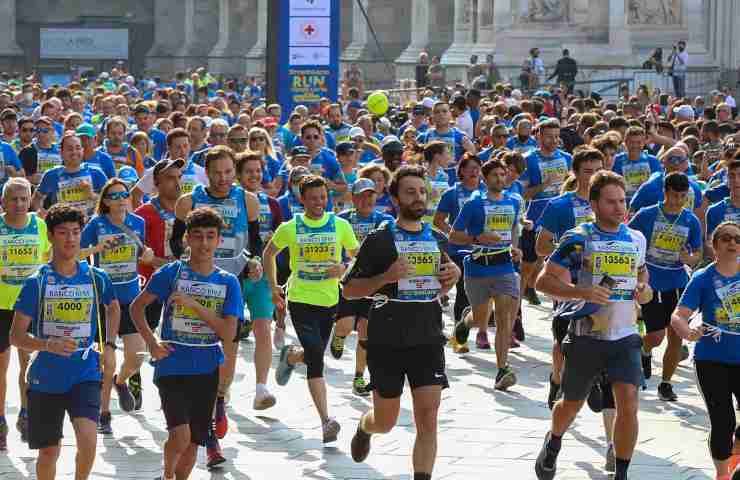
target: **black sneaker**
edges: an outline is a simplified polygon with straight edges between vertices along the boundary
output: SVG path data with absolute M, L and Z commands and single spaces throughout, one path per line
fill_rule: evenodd
M 465 344 L 467 341 L 469 336 L 470 328 L 465 322 L 465 316 L 455 325 L 454 333 L 456 341 L 460 344 Z
M 658 395 L 660 399 L 664 401 L 671 402 L 677 401 L 677 396 L 674 392 L 671 384 L 666 382 L 661 382 L 658 386 Z
M 128 382 L 129 390 L 133 396 L 135 401 L 134 410 L 137 411 L 141 410 L 143 403 L 143 397 L 141 383 L 141 376 L 139 372 L 137 372 L 129 378 Z
M 603 396 L 601 386 L 598 380 L 594 382 L 588 396 L 587 401 L 589 408 L 595 413 L 600 413 L 603 409 Z
M 560 391 L 560 385 L 553 382 L 552 377 L 552 373 L 549 380 L 550 386 L 549 390 L 547 403 L 550 410 L 554 409 L 554 404 L 557 400 L 558 395 Z
M 332 356 L 336 359 L 341 359 L 343 354 L 344 348 L 345 337 L 341 337 L 336 335 L 335 330 L 333 330 L 330 342 L 330 349 Z
M 652 375 L 652 356 L 648 354 L 647 356 L 644 352 L 641 352 L 641 356 L 643 373 L 645 380 L 650 379 Z
M 551 480 L 555 477 L 556 471 L 556 462 L 558 453 L 547 449 L 551 434 L 548 432 L 546 436 L 542 447 L 536 460 L 535 467 L 535 472 L 538 480 Z
M 249 337 L 252 330 L 252 324 L 251 319 L 243 323 L 239 329 L 238 336 L 238 340 L 242 342 L 247 341 Z
M 111 423 L 111 412 L 105 412 L 100 414 L 97 429 L 98 433 L 106 435 L 112 435 L 113 433 Z
M 504 391 L 513 386 L 517 383 L 517 378 L 512 368 L 508 364 L 504 367 L 499 369 L 496 376 L 494 388 L 497 390 L 502 390 Z
M 130 412 L 134 410 L 135 404 L 135 399 L 126 383 L 122 384 L 117 384 L 117 375 L 114 375 L 113 380 L 113 384 L 117 393 L 118 398 L 119 408 L 125 412 Z
M 351 455 L 354 461 L 358 463 L 363 462 L 369 454 L 370 450 L 370 443 L 371 435 L 361 430 L 359 425 L 351 441 Z
M 526 289 L 524 298 L 527 300 L 530 305 L 534 305 L 536 306 L 541 305 L 541 301 L 538 296 L 534 288 L 530 287 Z
M 515 322 L 513 328 L 513 333 L 516 340 L 520 342 L 525 342 L 525 332 L 523 326 L 522 319 L 522 315 L 521 308 L 519 308 Z

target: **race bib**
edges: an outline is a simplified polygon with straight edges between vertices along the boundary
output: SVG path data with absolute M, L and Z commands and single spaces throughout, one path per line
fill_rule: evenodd
M 58 186 L 58 193 L 57 198 L 59 202 L 69 203 L 76 207 L 81 208 L 86 212 L 90 206 L 88 191 L 81 185 L 86 182 L 87 184 L 92 185 L 92 178 L 89 176 L 83 176 L 70 179 L 60 180 Z
M 740 330 L 740 282 L 735 282 L 716 289 L 717 295 L 721 302 L 722 310 L 717 317 L 717 322 L 722 324 L 728 328 L 735 331 Z
M 181 194 L 191 194 L 198 182 L 198 181 L 195 175 L 183 175 L 181 178 Z
M 542 191 L 547 196 L 555 196 L 559 194 L 560 189 L 568 174 L 568 170 L 567 163 L 563 160 L 559 159 L 557 160 L 542 162 L 540 165 L 543 183 L 553 182 Z
M 689 234 L 689 228 L 684 226 L 672 225 L 662 222 L 656 222 L 654 225 L 650 246 L 647 252 L 651 262 L 657 263 L 663 265 L 674 265 L 680 263 L 680 253 L 688 238 Z
M 272 225 L 272 213 L 269 204 L 260 202 L 259 219 L 259 231 L 260 237 L 264 245 L 272 231 L 271 229 Z
M 649 165 L 645 163 L 640 163 L 632 164 L 628 162 L 623 167 L 624 176 L 628 195 L 632 195 L 638 188 L 641 185 L 649 179 L 651 172 Z
M 496 233 L 501 239 L 501 243 L 510 243 L 512 239 L 511 233 L 515 217 L 515 213 L 514 208 L 510 205 L 485 205 L 485 232 Z
M 27 277 L 33 273 L 38 267 L 41 262 L 41 255 L 38 236 L 34 235 L 9 235 L 0 237 L 0 269 L 0 277 L 3 283 L 11 285 L 22 285 Z
M 47 153 L 39 151 L 37 155 L 37 172 L 42 173 L 42 174 L 51 169 L 63 165 L 63 163 L 60 154 L 56 153 Z
M 593 222 L 595 219 L 593 212 L 590 205 L 574 205 L 574 210 L 575 226 L 585 223 Z
M 427 301 L 435 299 L 439 293 L 441 286 L 437 277 L 440 268 L 441 254 L 436 241 L 395 241 L 396 248 L 400 257 L 404 257 L 413 269 L 413 273 L 411 277 L 398 280 L 398 299 L 408 301 Z
M 113 241 L 116 245 L 112 248 L 107 248 L 99 254 L 100 265 L 110 277 L 113 283 L 126 283 L 138 278 L 137 267 L 137 246 L 127 235 L 121 234 L 108 234 L 99 236 L 99 242 Z
M 637 266 L 638 254 L 636 246 L 628 242 L 608 241 L 597 241 L 593 244 L 593 251 L 590 259 L 591 263 L 592 285 L 598 285 L 606 274 L 617 282 L 610 299 L 613 301 L 632 300 L 634 291 L 637 285 Z
M 207 323 L 201 320 L 194 309 L 173 303 L 172 328 L 180 340 L 187 339 L 194 343 L 213 343 L 219 341 L 214 331 Z M 216 314 L 221 315 L 227 292 L 227 286 L 185 279 L 178 279 L 176 291 L 188 295 L 201 305 Z
M 374 228 L 374 223 L 353 223 L 352 226 L 353 230 L 358 241 L 361 244 L 367 236 Z
M 42 333 L 48 337 L 57 337 L 77 339 L 88 339 L 92 332 L 91 317 L 94 295 L 93 285 L 65 285 L 47 284 L 44 293 L 43 306 Z
M 322 233 L 310 233 L 298 234 L 296 240 L 298 247 L 297 265 L 298 269 L 298 278 L 311 281 L 328 280 L 327 269 L 337 261 L 337 237 L 335 232 L 324 232 Z

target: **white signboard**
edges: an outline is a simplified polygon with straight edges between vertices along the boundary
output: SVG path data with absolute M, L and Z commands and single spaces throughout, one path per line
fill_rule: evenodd
M 289 47 L 290 66 L 328 66 L 330 63 L 330 47 Z
M 318 17 L 290 17 L 290 27 L 289 46 L 316 46 L 329 47 L 331 38 L 331 25 L 330 18 Z
M 324 16 L 328 17 L 331 16 L 331 0 L 292 0 L 290 3 L 290 10 L 289 17 L 320 17 Z
M 128 53 L 129 33 L 127 29 L 104 29 L 82 28 L 77 29 L 61 28 L 41 28 L 40 33 L 40 58 L 45 59 L 128 59 Z

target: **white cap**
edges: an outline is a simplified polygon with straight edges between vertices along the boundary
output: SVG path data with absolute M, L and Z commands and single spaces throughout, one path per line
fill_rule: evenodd
M 366 137 L 364 130 L 360 127 L 352 127 L 349 132 L 349 139 L 353 139 L 357 137 Z
M 688 105 L 682 105 L 673 109 L 673 111 L 676 116 L 686 119 L 694 120 L 694 111 L 692 107 Z
M 433 98 L 429 97 L 425 97 L 422 101 L 421 104 L 427 109 L 431 110 L 436 102 Z
M 520 89 L 514 89 L 511 94 L 513 98 L 520 99 L 521 99 L 523 95 Z

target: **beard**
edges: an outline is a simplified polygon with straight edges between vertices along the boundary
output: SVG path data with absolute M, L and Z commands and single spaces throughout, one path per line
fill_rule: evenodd
M 421 202 L 417 202 L 409 205 L 399 205 L 399 217 L 403 217 L 405 219 L 415 221 L 421 220 L 424 216 L 426 212 L 426 206 L 420 203 Z

